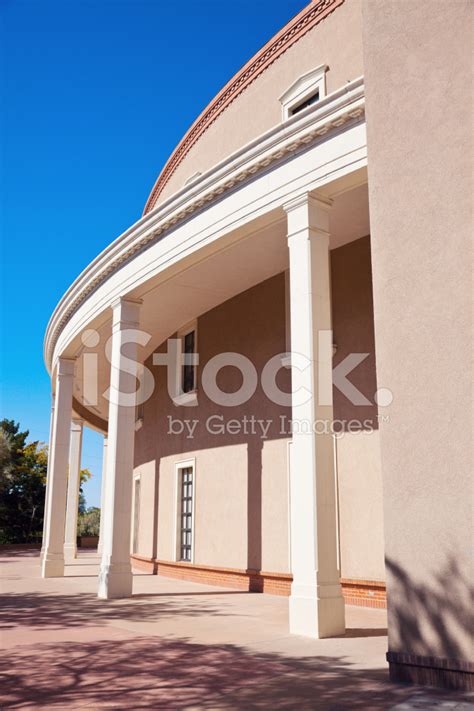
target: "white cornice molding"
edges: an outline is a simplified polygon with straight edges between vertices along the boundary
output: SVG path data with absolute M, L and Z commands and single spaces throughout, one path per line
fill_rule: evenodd
M 311 195 L 307 193 L 303 193 L 282 205 L 283 209 L 288 213 L 308 203 L 313 203 L 326 210 L 329 210 L 333 204 L 333 200 L 320 195 Z
M 126 262 L 157 238 L 162 238 L 167 230 L 213 202 L 245 180 L 267 169 L 270 165 L 320 140 L 326 140 L 329 133 L 336 132 L 343 127 L 355 124 L 363 118 L 365 110 L 363 77 L 361 77 L 329 95 L 315 105 L 296 115 L 257 138 L 205 173 L 189 185 L 184 187 L 159 206 L 141 218 L 98 255 L 73 283 L 63 296 L 53 313 L 46 330 L 44 345 L 44 359 L 49 373 L 55 345 L 62 330 L 72 315 L 90 295 Z

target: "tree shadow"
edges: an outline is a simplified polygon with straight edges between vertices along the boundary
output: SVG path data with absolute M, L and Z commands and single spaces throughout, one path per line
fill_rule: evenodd
M 85 593 L 75 593 L 70 595 L 29 592 L 23 593 L 5 593 L 0 596 L 0 630 L 12 629 L 17 626 L 39 629 L 61 629 L 65 627 L 94 627 L 114 620 L 145 621 L 156 621 L 176 616 L 195 617 L 205 615 L 214 617 L 240 615 L 227 608 L 224 610 L 211 600 L 201 599 L 187 599 L 186 593 L 173 597 L 168 595 L 158 596 L 147 595 L 117 600 L 99 600 L 95 594 Z
M 241 709 L 324 710 L 351 709 L 367 711 L 390 708 L 415 694 L 415 687 L 390 683 L 384 663 L 377 669 L 367 669 L 353 663 L 343 654 L 299 657 L 283 653 L 260 652 L 235 644 L 205 644 L 193 642 L 188 638 L 136 635 L 123 622 L 149 622 L 182 616 L 191 618 L 208 617 L 210 626 L 217 616 L 224 616 L 237 626 L 245 615 L 226 605 L 227 596 L 250 594 L 245 591 L 191 591 L 180 593 L 140 594 L 124 600 L 100 600 L 92 593 L 59 594 L 32 592 L 3 594 L 0 598 L 1 624 L 4 630 L 20 627 L 31 630 L 32 642 L 10 647 L 0 661 L 0 705 L 2 709 L 31 707 L 53 709 L 75 708 L 154 709 Z M 426 591 L 413 585 L 398 569 L 392 569 L 402 580 L 400 594 L 411 595 L 405 604 L 414 608 L 404 614 L 421 614 L 417 605 L 427 604 Z M 48 631 L 54 641 L 55 629 L 70 637 L 79 633 L 94 640 L 34 643 L 34 629 Z M 347 638 L 385 635 L 386 630 L 353 628 L 346 631 Z M 445 692 L 429 689 L 430 698 L 448 698 Z M 122 623 L 111 630 L 115 620 Z M 402 626 L 414 620 L 401 620 Z M 440 599 L 431 603 L 435 609 Z M 467 698 L 457 694 L 456 700 Z M 449 571 L 456 576 L 455 567 Z
M 187 639 L 171 640 L 153 637 L 138 637 L 131 640 L 105 640 L 83 643 L 44 644 L 37 647 L 19 645 L 0 661 L 2 708 L 19 708 L 27 704 L 52 709 L 84 707 L 123 709 L 246 709 L 317 710 L 358 709 L 366 711 L 389 708 L 413 693 L 413 689 L 388 683 L 385 669 L 369 671 L 355 667 L 343 657 L 335 658 L 326 656 L 295 658 L 274 654 L 250 652 L 235 645 L 205 645 L 192 643 Z
M 274 707 L 280 709 L 386 709 L 401 697 L 400 692 L 385 685 L 386 673 L 382 671 L 370 672 L 354 669 L 346 660 L 323 657 L 292 659 L 272 654 L 249 653 L 234 645 L 212 645 L 192 644 L 187 639 L 173 640 L 149 637 L 139 637 L 132 640 L 107 640 L 84 643 L 43 644 L 38 647 L 19 645 L 0 661 L 2 708 L 18 708 L 26 704 L 49 708 L 93 707 L 125 708 L 202 709 L 231 708 L 266 709 Z
M 386 564 L 388 576 L 388 605 L 390 647 L 395 650 L 423 656 L 442 657 L 449 659 L 469 659 L 469 651 L 472 640 L 474 601 L 473 593 L 468 577 L 464 574 L 455 558 L 451 556 L 446 564 L 432 575 L 430 584 L 416 580 L 411 576 L 396 562 L 387 557 Z

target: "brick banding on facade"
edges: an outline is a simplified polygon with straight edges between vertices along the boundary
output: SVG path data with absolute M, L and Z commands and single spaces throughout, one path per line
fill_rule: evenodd
M 206 566 L 201 566 L 180 562 L 161 561 L 156 559 L 143 557 L 135 554 L 130 557 L 134 568 L 158 575 L 204 584 L 228 587 L 251 592 L 259 592 L 276 595 L 289 596 L 291 591 L 292 574 L 286 573 L 281 573 Z M 346 604 L 367 607 L 386 608 L 386 590 L 384 582 L 352 579 L 341 579 L 343 594 Z
M 366 607 L 379 608 L 387 608 L 386 591 L 386 586 L 384 582 L 380 581 L 376 581 L 352 579 L 341 579 L 342 592 L 346 604 Z

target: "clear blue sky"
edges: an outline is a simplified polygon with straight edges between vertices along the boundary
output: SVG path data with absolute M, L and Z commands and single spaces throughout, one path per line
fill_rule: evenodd
M 280 27 L 306 4 L 305 0 L 184 0 L 178 3 L 161 0 L 0 0 L 1 90 L 1 155 L 0 210 L 1 264 L 0 357 L 1 389 L 0 416 L 19 421 L 23 429 L 29 429 L 32 439 L 48 440 L 51 385 L 41 357 L 44 331 L 56 303 L 75 277 L 105 246 L 142 215 L 143 205 L 165 160 L 190 124 L 219 89 Z M 86 429 L 82 463 L 94 474 L 85 491 L 88 505 L 100 505 L 101 436 Z

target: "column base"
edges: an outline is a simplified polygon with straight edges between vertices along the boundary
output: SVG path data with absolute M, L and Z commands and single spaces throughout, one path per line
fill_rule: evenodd
M 48 554 L 46 551 L 41 562 L 41 574 L 42 578 L 64 577 L 64 558 L 62 554 Z
M 334 584 L 314 586 L 293 584 L 289 602 L 289 629 L 290 633 L 318 639 L 339 636 L 345 634 L 345 614 L 344 601 L 340 584 Z
M 77 556 L 77 545 L 71 544 L 65 544 L 64 547 L 64 558 L 66 563 L 70 562 L 74 562 Z
M 127 564 L 102 564 L 100 568 L 99 576 L 98 597 L 102 599 L 110 599 L 132 597 L 133 577 L 129 561 Z

